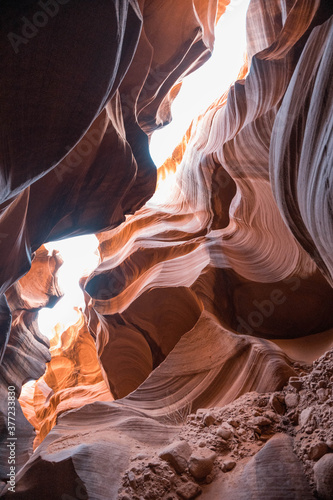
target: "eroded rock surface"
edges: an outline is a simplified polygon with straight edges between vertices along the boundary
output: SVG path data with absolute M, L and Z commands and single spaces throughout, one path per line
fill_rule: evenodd
M 1 401 L 0 405 L 1 431 L 0 468 L 2 480 L 8 480 L 8 453 L 7 440 L 9 436 L 8 428 L 14 424 L 14 436 L 17 440 L 15 452 L 15 464 L 18 469 L 27 461 L 33 450 L 33 441 L 35 437 L 35 432 L 32 421 L 28 422 L 27 413 L 23 414 L 21 407 L 17 400 L 21 392 L 22 385 L 29 380 L 41 378 L 46 368 L 46 363 L 52 359 L 49 350 L 49 340 L 40 333 L 37 324 L 37 313 L 43 307 L 50 307 L 60 298 L 61 294 L 57 284 L 56 273 L 62 262 L 58 254 L 49 255 L 46 249 L 41 247 L 36 253 L 29 273 L 9 288 L 7 293 L 8 309 L 12 318 L 10 336 L 3 353 L 3 357 L 0 369 L 0 385 Z M 9 390 L 11 394 L 15 393 L 14 404 L 11 409 L 13 413 L 9 414 Z
M 228 1 L 154 0 L 52 2 L 57 14 L 49 15 L 40 2 L 26 1 L 15 3 L 4 0 L 2 7 L 0 79 L 4 98 L 1 108 L 0 307 L 1 445 L 7 437 L 6 390 L 13 384 L 17 398 L 25 381 L 39 379 L 22 397 L 22 409 L 17 402 L 19 434 L 15 493 L 5 488 L 6 465 L 1 470 L 3 498 L 63 500 L 67 497 L 96 500 L 226 498 L 262 500 L 328 498 L 331 493 L 333 344 L 332 225 L 332 8 L 326 1 L 250 1 L 247 17 L 247 59 L 237 81 L 192 123 L 181 144 L 157 172 L 148 152 L 150 133 L 171 121 L 170 106 L 180 87 L 180 80 L 203 63 L 213 50 L 215 21 L 223 14 Z M 36 318 L 39 308 L 53 305 L 61 295 L 56 282 L 59 254 L 48 255 L 41 245 L 46 241 L 98 231 L 101 263 L 89 277 L 80 280 L 87 304 L 79 322 L 49 343 L 38 331 Z M 22 40 L 9 34 L 23 32 L 22 23 L 32 23 L 37 10 L 44 9 L 47 23 Z M 160 202 L 158 195 L 166 176 L 174 175 L 170 194 Z M 6 451 L 1 446 L 1 463 L 6 464 Z

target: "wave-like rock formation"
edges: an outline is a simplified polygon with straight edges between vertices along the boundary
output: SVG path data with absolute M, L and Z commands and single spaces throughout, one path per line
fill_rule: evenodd
M 0 382 L 1 402 L 0 413 L 2 424 L 1 434 L 4 443 L 8 436 L 7 428 L 12 421 L 8 422 L 8 389 L 18 397 L 21 392 L 22 385 L 30 380 L 37 379 L 42 376 L 51 357 L 49 350 L 49 340 L 41 334 L 38 328 L 37 321 L 38 311 L 44 307 L 52 307 L 61 296 L 55 276 L 62 262 L 58 254 L 54 252 L 50 257 L 46 248 L 41 247 L 36 253 L 29 273 L 11 286 L 7 293 L 8 308 L 11 313 L 11 329 L 9 341 L 6 345 L 0 369 Z M 17 458 L 16 463 L 18 467 L 24 464 L 31 454 L 35 432 L 24 416 L 20 405 L 16 403 L 16 412 L 11 416 L 14 420 L 16 429 L 15 433 L 17 440 Z M 8 467 L 8 448 L 2 446 L 0 450 L 1 480 L 7 479 Z
M 329 413 L 332 402 L 332 352 L 328 352 L 311 368 L 307 363 L 333 346 L 332 277 L 332 57 L 333 9 L 325 0 L 251 1 L 247 15 L 247 59 L 237 81 L 199 117 L 194 120 L 177 149 L 157 172 L 148 150 L 150 133 L 171 121 L 170 105 L 180 89 L 181 79 L 206 61 L 214 47 L 214 23 L 223 13 L 229 1 L 205 0 L 150 0 L 19 2 L 4 1 L 1 31 L 2 72 L 1 140 L 0 273 L 2 298 L 0 311 L 3 444 L 7 438 L 6 390 L 13 385 L 18 397 L 24 381 L 39 380 L 21 394 L 15 484 L 3 485 L 2 498 L 33 499 L 133 499 L 222 498 L 285 499 L 332 498 L 333 492 L 329 482 L 333 442 Z M 89 277 L 81 280 L 87 306 L 79 322 L 48 342 L 39 333 L 35 318 L 40 308 L 53 305 L 60 295 L 55 276 L 61 262 L 58 254 L 49 255 L 41 245 L 47 241 L 97 231 L 101 263 Z M 3 483 L 8 480 L 7 448 L 1 448 Z
M 319 28 L 309 31 L 309 26 L 323 20 L 325 9 L 294 7 L 282 23 L 273 22 L 278 14 L 277 7 L 271 9 L 272 23 L 263 25 L 259 42 L 256 37 L 257 26 L 252 19 L 257 16 L 258 3 L 252 1 L 248 14 L 248 54 L 250 66 L 247 76 L 230 88 L 227 101 L 223 95 L 191 128 L 190 133 L 185 136 L 183 148 L 178 148 L 173 160 L 162 167 L 160 174 L 162 186 L 167 167 L 173 171 L 178 160 L 172 193 L 163 204 L 158 202 L 158 189 L 155 198 L 118 228 L 99 236 L 102 263 L 88 280 L 84 288 L 92 299 L 88 304 L 88 316 L 92 316 L 99 355 L 107 373 L 111 389 L 117 397 L 124 394 L 118 384 L 117 372 L 117 360 L 122 367 L 122 356 L 118 355 L 117 347 L 128 335 L 135 336 L 130 348 L 135 351 L 128 359 L 127 371 L 133 370 L 133 382 L 142 367 L 142 376 L 137 378 L 138 386 L 148 369 L 147 356 L 153 356 L 152 367 L 166 351 L 156 351 L 156 326 L 159 330 L 159 344 L 164 341 L 163 318 L 165 308 L 172 310 L 169 339 L 182 334 L 181 324 L 173 324 L 175 317 L 188 321 L 187 302 L 178 298 L 181 289 L 193 291 L 192 311 L 205 308 L 215 315 L 221 325 L 233 331 L 270 339 L 300 337 L 324 331 L 332 326 L 332 289 L 302 245 L 303 241 L 294 238 L 279 211 L 272 189 L 269 170 L 274 168 L 270 146 L 272 131 L 281 128 L 283 106 L 298 69 L 301 46 L 305 52 Z M 284 31 L 295 25 L 293 37 L 287 37 Z M 328 35 L 328 20 L 320 28 Z M 289 177 L 279 174 L 280 183 Z M 329 147 L 323 140 L 322 148 Z M 319 64 L 311 59 L 315 67 Z M 155 317 L 160 314 L 161 322 Z
M 306 46 L 300 57 L 275 121 L 272 134 L 272 144 L 270 152 L 270 172 L 274 193 L 278 206 L 288 225 L 297 239 L 308 252 L 331 284 L 333 279 L 332 248 L 332 189 L 332 88 L 330 75 L 332 75 L 332 52 L 333 24 L 331 19 L 312 31 Z M 289 179 L 287 186 L 283 179 Z M 307 64 L 311 58 L 313 63 Z
M 156 3 L 152 1 L 118 0 L 109 4 L 101 0 L 93 4 L 89 1 L 53 2 L 44 8 L 37 1 L 25 0 L 16 5 L 7 0 L 2 4 L 1 47 L 1 82 L 2 94 L 1 119 L 1 255 L 1 293 L 29 270 L 31 255 L 44 241 L 103 230 L 119 225 L 128 213 L 133 212 L 152 196 L 156 182 L 156 170 L 149 154 L 147 133 L 170 120 L 170 105 L 179 88 L 178 79 L 204 62 L 213 49 L 213 32 L 217 9 L 217 1 Z M 228 2 L 223 0 L 218 10 L 220 16 Z M 178 23 L 167 22 L 170 17 L 178 19 Z M 45 49 L 53 39 L 51 52 Z
M 20 399 L 20 403 L 24 413 L 35 428 L 36 434 L 34 447 L 38 446 L 54 425 L 58 416 L 68 410 L 97 400 L 104 401 L 109 401 L 113 399 L 104 381 L 98 362 L 94 343 L 81 317 L 78 322 L 64 332 L 57 332 L 50 342 L 50 349 L 51 359 L 47 365 L 46 372 L 37 382 L 34 386 L 26 388 Z

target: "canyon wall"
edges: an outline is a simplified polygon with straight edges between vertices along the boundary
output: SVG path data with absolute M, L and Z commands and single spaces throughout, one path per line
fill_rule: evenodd
M 2 498 L 94 499 L 217 498 L 276 498 L 295 499 L 331 497 L 333 430 L 331 425 L 333 320 L 332 127 L 333 8 L 325 1 L 250 1 L 247 17 L 247 58 L 236 82 L 193 121 L 181 144 L 157 171 L 149 155 L 149 136 L 171 120 L 170 107 L 184 78 L 207 60 L 214 46 L 214 26 L 229 1 L 195 0 L 82 1 L 39 3 L 26 0 L 15 5 L 5 0 L 1 35 L 2 70 L 0 251 L 1 255 L 1 332 Z M 48 342 L 37 329 L 36 318 L 41 307 L 52 307 L 61 295 L 56 276 L 62 260 L 56 252 L 49 256 L 42 244 L 55 239 L 97 232 L 101 262 L 91 275 L 80 280 L 87 304 L 78 322 Z M 19 398 L 23 383 L 38 380 L 23 391 L 17 408 L 17 468 L 15 493 L 6 487 L 7 388 L 13 386 Z

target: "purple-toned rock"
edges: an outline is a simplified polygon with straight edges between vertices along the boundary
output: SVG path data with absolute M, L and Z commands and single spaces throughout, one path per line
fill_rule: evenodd
M 214 462 L 216 457 L 216 453 L 207 448 L 199 448 L 193 452 L 190 458 L 189 463 L 189 468 L 190 472 L 195 478 L 199 480 L 205 478 L 209 474 L 210 474 L 213 468 Z
M 186 469 L 192 450 L 188 443 L 185 441 L 175 441 L 161 451 L 159 453 L 159 457 L 164 460 L 168 462 L 177 472 L 181 473 Z
M 333 454 L 326 454 L 315 464 L 314 469 L 314 476 L 316 487 L 320 500 L 332 500 L 333 496 Z

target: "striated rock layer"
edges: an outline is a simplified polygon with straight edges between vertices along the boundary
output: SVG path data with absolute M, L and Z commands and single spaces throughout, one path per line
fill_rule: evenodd
M 9 426 L 14 423 L 15 429 L 14 435 L 17 439 L 16 448 L 16 467 L 22 466 L 31 455 L 35 433 L 34 429 L 26 419 L 22 412 L 21 406 L 16 402 L 14 408 L 9 422 L 8 392 L 15 393 L 17 398 L 20 394 L 22 385 L 32 379 L 37 379 L 43 375 L 47 364 L 51 359 L 48 339 L 40 333 L 37 324 L 38 311 L 43 307 L 52 307 L 61 295 L 57 285 L 55 275 L 62 262 L 58 254 L 54 253 L 50 256 L 45 248 L 41 247 L 36 253 L 29 273 L 13 285 L 7 292 L 8 307 L 11 312 L 12 320 L 10 337 L 5 349 L 0 369 L 0 382 L 1 404 L 0 408 L 1 424 L 1 439 L 2 445 L 0 449 L 1 464 L 0 473 L 0 480 L 7 480 L 8 466 L 8 450 L 6 446 Z
M 21 404 L 29 424 L 18 406 L 20 435 L 15 492 L 3 484 L 2 498 L 166 499 L 195 498 L 276 499 L 330 498 L 329 479 L 333 441 L 330 415 L 332 403 L 333 292 L 332 287 L 332 37 L 333 9 L 324 1 L 250 1 L 247 17 L 247 60 L 234 85 L 193 122 L 173 155 L 157 172 L 148 152 L 149 134 L 170 121 L 170 104 L 180 89 L 180 80 L 207 60 L 213 48 L 215 22 L 229 2 L 212 0 L 81 2 L 56 3 L 57 12 L 40 29 L 21 40 L 11 34 L 28 32 L 20 23 L 36 19 L 37 4 L 27 0 L 18 4 L 3 2 L 1 82 L 5 104 L 1 107 L 1 292 L 0 311 L 3 445 L 7 436 L 6 399 L 7 385 L 14 385 L 18 397 L 23 383 L 30 379 L 40 379 L 21 395 Z M 101 265 L 88 277 L 81 280 L 87 306 L 80 321 L 49 343 L 39 334 L 35 321 L 39 308 L 52 305 L 60 295 L 56 282 L 59 256 L 38 248 L 44 241 L 98 231 Z M 1 471 L 3 482 L 7 480 L 6 464 Z M 4 465 L 9 451 L 1 449 Z M 321 351 L 329 351 L 311 365 Z M 37 449 L 32 453 L 34 434 Z
M 213 314 L 217 323 L 230 331 L 268 339 L 290 339 L 324 332 L 333 326 L 333 295 L 330 278 L 323 268 L 322 259 L 316 258 L 302 238 L 292 234 L 277 194 L 275 177 L 288 200 L 296 198 L 289 193 L 290 177 L 295 175 L 293 156 L 289 154 L 290 174 L 282 174 L 274 162 L 278 151 L 278 133 L 286 133 L 283 123 L 290 125 L 290 115 L 284 111 L 288 97 L 291 103 L 299 102 L 291 96 L 300 66 L 305 56 L 309 74 L 321 81 L 317 68 L 330 44 L 330 21 L 325 4 L 296 2 L 292 9 L 289 4 L 283 8 L 273 2 L 261 10 L 261 2 L 251 2 L 247 16 L 248 62 L 235 85 L 192 124 L 181 145 L 160 170 L 158 186 L 154 198 L 117 228 L 99 235 L 102 263 L 86 282 L 88 324 L 96 340 L 97 350 L 112 392 L 116 398 L 137 387 L 152 369 L 164 358 L 186 330 L 186 321 L 204 309 Z M 329 164 L 323 160 L 315 189 L 327 192 L 327 204 L 332 194 L 326 176 L 333 174 Z M 120 376 L 124 353 L 119 357 L 119 345 L 124 346 L 131 339 L 131 355 L 127 358 L 126 377 Z M 164 178 L 173 173 L 170 195 L 160 202 L 159 194 L 163 189 Z M 318 153 L 318 163 L 328 145 L 329 127 L 327 123 Z M 172 310 L 168 337 L 164 332 L 164 311 Z M 330 66 L 323 63 L 325 89 L 329 87 Z M 306 57 L 316 39 L 317 58 Z M 322 228 L 326 244 L 330 241 L 330 232 Z M 332 220 L 322 213 L 325 221 L 332 227 Z M 289 150 L 293 148 L 293 137 L 289 137 Z M 330 103 L 329 92 L 321 88 Z M 297 192 L 304 196 L 301 183 Z M 317 163 L 307 163 L 315 170 Z M 326 250 L 327 260 L 331 252 Z
M 26 0 L 15 4 L 6 0 L 2 4 L 1 47 L 1 147 L 0 156 L 1 174 L 0 227 L 1 255 L 0 280 L 2 293 L 28 270 L 31 264 L 31 253 L 46 241 L 104 230 L 119 225 L 128 213 L 132 213 L 143 205 L 154 193 L 156 182 L 156 169 L 149 155 L 147 134 L 170 120 L 170 105 L 180 87 L 177 80 L 203 63 L 209 56 L 213 47 L 215 17 L 222 14 L 228 1 L 207 0 L 198 2 L 115 0 L 110 4 L 102 0 L 95 2 L 77 0 L 56 4 L 57 15 L 42 13 L 38 1 Z M 1 338 L 1 350 L 9 337 L 4 333 Z M 39 27 L 41 17 L 47 18 L 43 27 Z M 177 21 L 170 24 L 170 16 Z M 52 40 L 50 51 L 46 49 Z
M 98 362 L 94 343 L 85 326 L 82 317 L 77 323 L 63 332 L 58 332 L 50 342 L 50 349 L 51 359 L 47 366 L 45 374 L 31 388 L 26 388 L 20 398 L 20 403 L 23 411 L 36 430 L 36 435 L 34 447 L 38 446 L 54 425 L 58 416 L 67 410 L 82 406 L 96 400 L 109 401 L 113 399 L 104 381 Z

